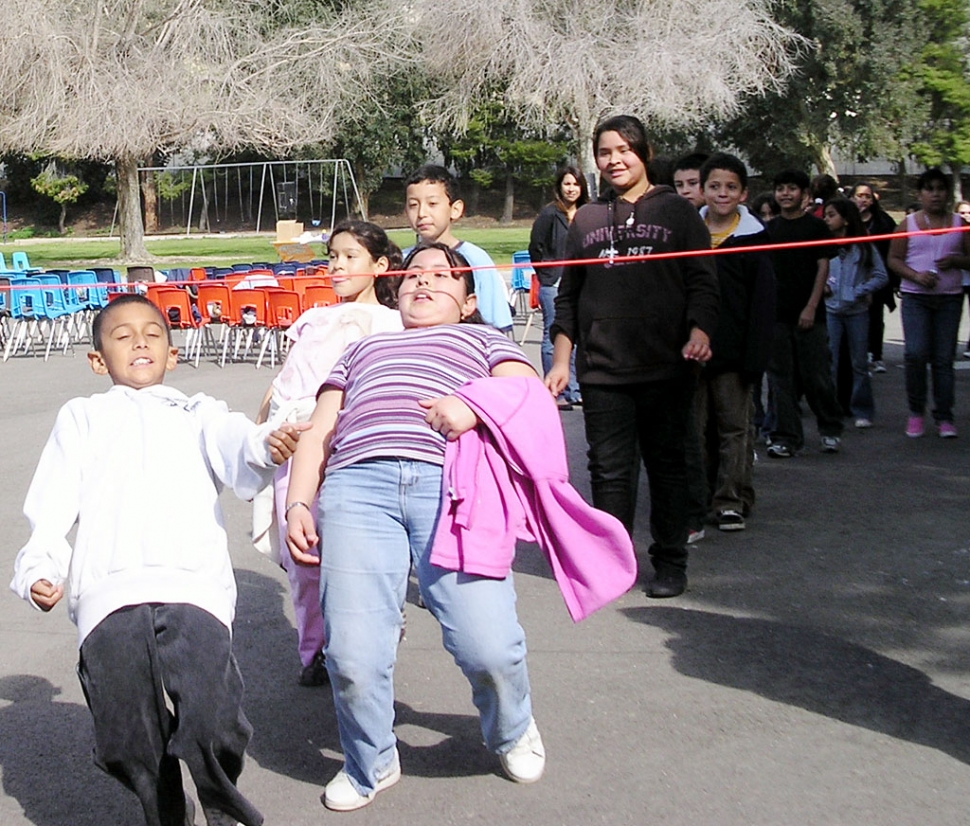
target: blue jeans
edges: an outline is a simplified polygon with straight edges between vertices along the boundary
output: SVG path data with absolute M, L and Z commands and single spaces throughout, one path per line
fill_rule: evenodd
M 934 418 L 936 422 L 952 422 L 955 380 L 953 364 L 962 310 L 963 295 L 927 295 L 903 294 L 901 310 L 905 342 L 904 351 L 907 400 L 911 414 L 922 416 L 925 412 L 927 393 L 926 366 L 930 365 L 933 383 Z
M 509 750 L 525 731 L 532 715 L 524 632 L 517 620 L 512 575 L 496 580 L 449 571 L 430 565 L 429 556 L 442 496 L 442 468 L 434 464 L 404 459 L 380 459 L 356 464 L 327 473 L 320 496 L 321 597 L 326 637 L 325 655 L 331 682 L 346 773 L 357 790 L 365 795 L 375 788 L 377 778 L 393 761 L 395 745 L 393 672 L 403 619 L 402 614 L 409 572 L 413 564 L 424 603 L 441 625 L 444 645 L 471 683 L 473 701 L 479 711 L 486 747 L 499 754 Z
M 543 334 L 540 352 L 543 371 L 543 375 L 547 374 L 552 366 L 553 346 L 549 333 L 555 317 L 554 301 L 558 293 L 558 285 L 539 287 L 539 303 L 542 315 L 543 325 Z M 570 379 L 565 389 L 560 395 L 560 399 L 571 403 L 579 401 L 581 397 L 575 371 L 575 348 L 574 346 L 570 361 Z
M 838 384 L 837 376 L 843 333 L 848 344 L 849 356 L 852 368 L 852 390 L 849 406 L 854 417 L 869 419 L 874 419 L 874 402 L 868 367 L 868 352 L 870 321 L 869 312 L 847 315 L 841 315 L 829 312 L 827 316 L 828 336 L 832 359 L 832 375 L 833 383 Z
M 601 385 L 583 384 L 584 414 L 593 505 L 618 518 L 632 535 L 634 523 L 640 462 L 645 466 L 649 484 L 651 544 L 649 551 L 654 568 L 665 565 L 685 569 L 687 564 L 688 506 L 688 486 L 685 444 L 694 380 L 685 378 L 620 385 Z

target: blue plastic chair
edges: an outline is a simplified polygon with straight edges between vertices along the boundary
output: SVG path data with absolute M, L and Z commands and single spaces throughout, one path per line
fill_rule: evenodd
M 535 271 L 531 264 L 531 258 L 527 250 L 514 252 L 512 257 L 513 267 L 511 273 L 511 286 L 514 291 L 524 291 L 528 293 L 530 286 L 530 280 Z
M 14 271 L 27 272 L 38 272 L 42 269 L 30 266 L 28 257 L 26 252 L 20 251 L 16 251 L 12 253 L 12 268 Z
M 99 282 L 105 284 L 117 284 L 121 283 L 120 274 L 113 269 L 107 268 L 93 268 L 92 270 L 95 274 Z
M 0 347 L 5 347 L 10 334 L 10 301 L 9 297 L 10 293 L 10 278 L 6 276 L 0 276 Z
M 69 272 L 67 277 L 69 285 L 80 287 L 72 292 L 83 310 L 93 312 L 107 305 L 108 301 L 108 290 L 99 280 L 95 272 L 88 270 Z
M 70 346 L 73 352 L 73 338 L 80 338 L 80 330 L 75 324 L 83 308 L 77 300 L 75 290 L 64 289 L 64 284 L 59 275 L 31 274 L 27 278 L 42 285 L 42 292 L 46 317 L 49 323 L 49 332 L 45 354 L 45 361 L 48 360 L 55 338 L 62 343 L 62 349 L 65 354 Z
M 514 252 L 512 257 L 513 265 L 511 272 L 511 287 L 513 294 L 513 304 L 517 315 L 526 316 L 529 312 L 529 295 L 532 277 L 536 274 L 531 264 L 531 259 L 528 250 Z
M 127 285 L 122 286 L 122 281 L 120 273 L 114 269 L 106 268 L 93 268 L 92 270 L 95 274 L 99 283 L 105 285 L 105 294 L 108 295 L 118 292 L 127 292 Z
M 27 277 L 21 272 L 9 277 L 10 289 L 9 296 L 11 327 L 4 350 L 3 361 L 7 360 L 22 348 L 25 354 L 32 349 L 35 335 L 39 335 L 41 322 L 47 319 L 45 300 L 42 287 L 35 279 Z

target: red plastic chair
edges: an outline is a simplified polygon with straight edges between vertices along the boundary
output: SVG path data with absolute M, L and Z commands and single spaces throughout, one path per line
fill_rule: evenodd
M 330 286 L 329 278 L 321 276 L 314 276 L 309 275 L 294 277 L 293 289 L 300 295 L 301 303 L 304 311 L 314 305 L 308 303 L 306 297 L 306 290 L 312 287 L 323 286 Z
M 196 319 L 193 313 L 189 295 L 184 289 L 173 288 L 150 291 L 149 295 L 153 298 L 153 302 L 158 306 L 170 327 L 186 331 L 184 346 L 185 357 L 187 361 L 191 359 L 195 338 L 201 335 L 200 323 Z M 198 362 L 196 358 L 196 367 Z
M 535 318 L 536 313 L 539 311 L 539 291 L 540 283 L 538 277 L 532 274 L 529 293 L 529 311 L 523 333 L 519 341 L 520 345 L 524 343 L 528 335 Z
M 234 289 L 229 291 L 230 311 L 227 321 L 229 325 L 228 335 L 224 338 L 221 364 L 224 366 L 229 347 L 230 339 L 234 340 L 233 353 L 233 362 L 239 358 L 240 344 L 245 341 L 242 359 L 246 358 L 256 339 L 257 330 L 266 327 L 268 295 L 268 291 L 264 289 Z
M 287 339 L 284 334 L 300 315 L 302 311 L 300 296 L 294 291 L 288 291 L 280 289 L 272 289 L 267 291 L 267 333 L 261 345 L 256 365 L 257 369 L 261 366 L 266 350 L 270 351 L 271 366 L 275 366 L 276 356 L 278 352 L 282 361 Z
M 304 306 L 308 309 L 312 307 L 320 307 L 329 306 L 338 303 L 339 299 L 336 294 L 331 284 L 321 284 L 319 285 L 310 285 L 305 288 L 304 297 Z
M 217 347 L 211 328 L 213 324 L 221 327 L 219 344 L 224 344 L 228 333 L 228 321 L 231 311 L 230 291 L 226 285 L 218 280 L 207 280 L 198 282 L 197 289 L 197 307 L 201 317 L 199 334 L 196 339 L 195 363 L 198 367 L 203 342 L 209 344 L 215 352 Z

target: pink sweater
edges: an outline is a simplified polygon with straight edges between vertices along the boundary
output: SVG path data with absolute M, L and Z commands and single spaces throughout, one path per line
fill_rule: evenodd
M 636 580 L 637 566 L 632 541 L 620 521 L 588 504 L 569 482 L 565 443 L 558 412 L 548 391 L 537 378 L 484 378 L 467 383 L 456 392 L 476 413 L 483 424 L 447 444 L 443 480 L 443 504 L 430 560 L 441 568 L 501 579 L 510 572 L 517 539 L 537 542 L 547 557 L 572 619 L 577 622 L 627 591 Z

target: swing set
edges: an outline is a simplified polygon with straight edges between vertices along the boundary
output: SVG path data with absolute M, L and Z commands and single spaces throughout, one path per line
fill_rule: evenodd
M 329 196 L 329 230 L 337 221 L 338 207 L 349 218 L 356 214 L 366 219 L 363 203 L 350 163 L 345 159 L 316 159 L 310 160 L 215 164 L 199 164 L 188 166 L 144 167 L 139 170 L 140 176 L 150 173 L 168 176 L 167 181 L 178 181 L 169 187 L 176 193 L 167 199 L 174 224 L 175 200 L 179 198 L 181 216 L 184 221 L 186 235 L 190 235 L 196 219 L 199 231 L 213 231 L 213 224 L 219 226 L 235 217 L 240 226 L 253 226 L 260 233 L 267 196 L 271 199 L 274 222 L 284 218 L 308 218 L 307 223 L 314 228 L 321 227 Z M 232 179 L 235 191 L 230 196 Z M 191 183 L 186 181 L 191 172 Z

